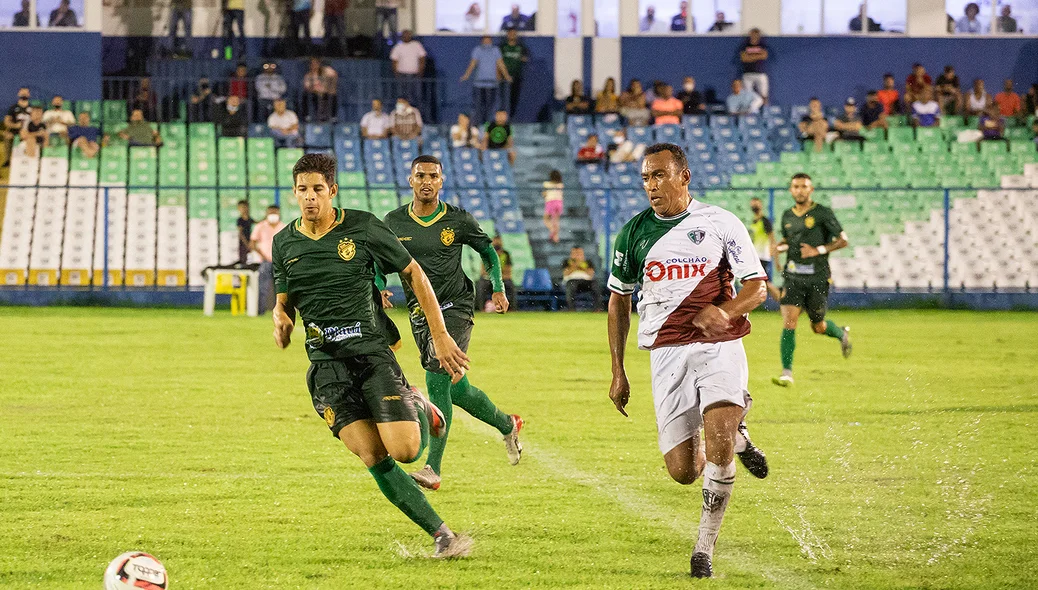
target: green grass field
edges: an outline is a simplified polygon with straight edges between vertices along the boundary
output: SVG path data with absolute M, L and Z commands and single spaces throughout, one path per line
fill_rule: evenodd
M 1038 407 L 1038 314 L 942 312 L 837 312 L 833 319 L 853 325 L 855 356 L 845 362 L 835 341 L 799 329 L 796 389 L 776 389 L 768 380 L 778 369 L 779 317 L 757 312 L 747 345 L 755 405 L 749 421 L 755 442 L 769 453 L 771 477 L 755 481 L 741 466 L 715 557 L 715 580 L 691 581 L 686 573 L 701 501 L 699 484 L 682 488 L 668 479 L 657 448 L 646 353 L 632 350 L 628 363 L 634 389 L 628 420 L 618 414 L 607 398 L 609 371 L 604 314 L 532 314 L 477 318 L 470 377 L 503 408 L 526 417 L 524 459 L 518 467 L 508 466 L 498 434 L 458 410 L 447 453 L 444 486 L 429 498 L 450 525 L 475 537 L 474 554 L 467 560 L 434 563 L 429 539 L 382 498 L 363 466 L 332 438 L 311 405 L 302 379 L 307 363 L 300 341 L 284 352 L 274 348 L 268 319 L 204 318 L 196 311 L 0 308 L 0 588 L 99 588 L 104 565 L 122 551 L 145 550 L 159 556 L 171 573 L 171 588 L 690 588 L 1035 588 L 1038 584 L 1034 516 L 1038 508 L 1038 446 L 1033 435 Z M 412 341 L 398 355 L 412 382 L 423 383 Z M 406 335 L 406 317 L 393 316 Z

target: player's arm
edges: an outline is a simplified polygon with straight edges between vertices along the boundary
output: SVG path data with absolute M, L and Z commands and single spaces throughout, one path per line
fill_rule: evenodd
M 381 302 L 383 309 L 393 308 L 393 305 L 390 299 L 393 293 L 387 289 L 387 279 L 385 275 L 377 265 L 374 266 L 374 282 L 381 297 Z
M 482 260 L 493 289 L 492 299 L 497 313 L 506 313 L 509 307 L 510 303 L 505 295 L 500 259 L 492 244 L 488 243 L 484 248 L 477 250 Z
M 632 301 L 632 295 L 612 292 L 608 304 L 608 335 L 611 359 L 612 380 L 609 395 L 617 410 L 624 416 L 628 416 L 625 408 L 630 396 L 630 385 L 626 375 L 624 363 L 626 346 L 631 323 Z
M 715 337 L 723 335 L 728 329 L 732 319 L 745 315 L 763 303 L 766 297 L 766 274 L 754 248 L 746 227 L 737 219 L 732 216 L 727 222 L 722 237 L 725 251 L 724 255 L 734 274 L 744 286 L 733 299 L 716 306 L 708 304 L 693 318 L 692 324 L 707 337 Z
M 826 254 L 847 247 L 849 242 L 846 233 L 834 215 L 830 214 L 824 222 L 827 233 L 831 236 L 837 236 L 830 243 L 816 247 L 805 244 L 801 244 L 801 256 L 807 258 Z
M 295 310 L 294 306 L 290 304 L 287 293 L 277 293 L 277 301 L 272 314 L 274 325 L 274 330 L 273 334 L 275 342 L 279 348 L 285 348 L 289 346 L 292 332 L 294 327 L 295 315 Z
M 734 299 L 723 303 L 717 306 L 730 317 L 737 317 L 745 315 L 755 309 L 765 301 L 767 294 L 766 279 L 762 278 L 755 278 L 742 281 L 742 287 Z
M 426 275 L 418 263 L 413 260 L 399 273 L 401 277 L 409 286 L 415 295 L 425 315 L 431 334 L 434 346 L 434 352 L 440 364 L 452 377 L 452 382 L 456 383 L 461 380 L 469 366 L 469 360 L 467 356 L 459 347 L 447 331 L 441 310 L 434 291 Z

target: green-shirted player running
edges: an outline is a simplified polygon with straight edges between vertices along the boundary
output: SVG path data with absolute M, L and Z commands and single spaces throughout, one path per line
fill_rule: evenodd
M 781 376 L 772 378 L 774 384 L 785 387 L 793 385 L 792 367 L 795 344 L 795 331 L 799 315 L 804 311 L 808 314 L 813 331 L 840 340 L 843 357 L 850 357 L 852 348 L 849 336 L 849 327 L 841 327 L 832 321 L 825 319 L 829 289 L 831 281 L 828 254 L 848 245 L 847 236 L 832 210 L 812 200 L 813 184 L 809 174 L 799 173 L 792 177 L 790 188 L 795 204 L 783 213 L 781 221 L 782 238 L 777 247 L 778 252 L 786 252 L 786 262 L 783 268 L 784 285 L 780 303 L 783 325 L 780 347 L 783 370 Z
M 308 153 L 293 167 L 294 193 L 303 215 L 273 237 L 272 258 L 277 300 L 273 313 L 275 343 L 282 349 L 290 344 L 297 309 L 305 327 L 307 355 L 312 363 L 305 377 L 315 410 L 326 422 L 332 434 L 363 461 L 384 495 L 406 515 L 435 539 L 436 557 L 456 557 L 466 554 L 472 540 L 452 532 L 429 504 L 421 490 L 395 461 L 412 462 L 421 456 L 430 436 L 441 437 L 446 434 L 446 420 L 437 408 L 407 383 L 392 351 L 374 282 L 376 264 L 386 272 L 398 272 L 424 309 L 430 310 L 427 317 L 438 363 L 453 377 L 460 380 L 468 366 L 468 358 L 447 332 L 435 294 L 424 272 L 382 222 L 368 212 L 333 208 L 332 203 L 337 193 L 336 163 L 330 156 Z
M 447 330 L 463 351 L 467 351 L 474 318 L 474 286 L 462 269 L 462 248 L 467 245 L 480 253 L 493 287 L 492 300 L 498 313 L 505 313 L 509 305 L 504 290 L 499 259 L 490 239 L 469 212 L 440 201 L 438 197 L 444 181 L 440 160 L 424 154 L 413 161 L 409 179 L 414 195 L 412 202 L 387 214 L 384 221 L 427 274 L 440 304 Z M 494 427 L 502 434 L 509 461 L 514 465 L 520 461 L 522 448 L 517 436 L 524 425 L 520 416 L 502 413 L 483 391 L 470 384 L 466 376 L 453 385 L 450 376 L 436 363 L 428 319 L 413 290 L 405 283 L 404 288 L 410 313 L 411 328 L 426 372 L 426 382 L 430 398 L 444 413 L 448 433 L 452 419 L 452 405 L 457 405 L 476 418 Z M 434 490 L 441 485 L 441 464 L 447 439 L 446 435 L 431 441 L 426 467 L 410 475 L 423 487 Z

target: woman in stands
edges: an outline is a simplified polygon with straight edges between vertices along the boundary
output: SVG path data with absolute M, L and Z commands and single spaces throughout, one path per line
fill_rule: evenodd
M 451 143 L 453 148 L 457 148 L 470 147 L 479 148 L 481 145 L 480 133 L 478 128 L 472 125 L 468 115 L 463 113 L 459 113 L 457 123 L 451 127 L 450 132 Z
M 620 114 L 625 117 L 629 126 L 644 126 L 648 125 L 651 115 L 651 113 L 647 106 L 645 95 L 640 80 L 636 79 L 632 79 L 627 90 L 620 96 L 619 100 Z
M 980 79 L 974 79 L 972 91 L 967 95 L 966 100 L 965 108 L 967 116 L 978 116 L 984 113 L 988 108 L 992 102 L 990 95 L 986 92 L 984 85 L 984 81 Z
M 560 221 L 563 210 L 563 185 L 561 172 L 557 170 L 552 170 L 549 176 L 549 180 L 544 182 L 542 194 L 545 201 L 544 214 L 544 223 L 550 233 L 550 240 L 554 243 L 559 243 Z
M 605 80 L 603 90 L 597 94 L 595 101 L 595 113 L 617 113 L 619 110 L 619 97 L 616 93 L 616 83 L 614 78 L 610 77 Z
M 565 110 L 566 114 L 589 114 L 591 111 L 591 105 L 588 99 L 584 94 L 584 88 L 581 80 L 573 80 L 571 84 L 571 94 L 565 99 Z

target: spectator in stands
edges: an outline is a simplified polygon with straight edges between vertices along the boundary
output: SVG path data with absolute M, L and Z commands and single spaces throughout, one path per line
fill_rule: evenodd
M 174 53 L 190 57 L 191 55 L 190 43 L 192 36 L 192 0 L 171 0 L 170 9 L 169 31 L 171 42 L 171 46 Z M 180 37 L 179 32 L 181 23 L 183 26 L 184 36 Z
M 868 91 L 866 102 L 861 111 L 861 119 L 864 126 L 869 129 L 874 129 L 878 128 L 887 129 L 888 127 L 887 116 L 882 105 L 879 101 L 877 95 L 877 91 Z
M 883 30 L 881 25 L 871 18 L 867 16 L 865 3 L 859 5 L 859 10 L 855 17 L 850 20 L 848 27 L 851 32 L 861 32 L 863 29 L 863 22 L 866 23 L 867 31 L 872 32 L 879 32 Z
M 966 96 L 965 103 L 965 111 L 968 116 L 978 116 L 987 110 L 988 106 L 992 103 L 991 97 L 986 93 L 984 81 L 980 79 L 975 79 L 970 93 Z
M 533 21 L 530 16 L 522 14 L 518 4 L 512 4 L 510 13 L 503 18 L 500 28 L 501 31 L 506 31 L 512 29 L 519 31 L 534 31 Z
M 695 79 L 691 76 L 686 76 L 683 81 L 683 85 L 682 90 L 675 96 L 682 102 L 684 114 L 701 114 L 705 113 L 704 101 L 701 93 L 695 89 Z
M 529 51 L 521 41 L 515 28 L 507 30 L 505 41 L 501 44 L 500 49 L 505 67 L 512 79 L 509 94 L 508 109 L 510 116 L 514 116 L 515 110 L 518 104 L 524 68 L 525 64 L 529 61 Z
M 246 137 L 248 130 L 248 119 L 247 114 L 242 106 L 241 99 L 236 96 L 228 96 L 225 102 L 225 107 L 217 110 L 217 115 L 215 123 L 219 124 L 221 128 L 221 136 L 226 137 Z
M 987 141 L 994 140 L 1004 140 L 1005 121 L 1001 113 L 1000 107 L 996 104 L 992 104 L 980 117 L 978 124 L 978 128 L 981 133 L 981 140 Z
M 259 312 L 263 313 L 273 309 L 275 302 L 275 296 L 272 267 L 272 244 L 274 236 L 287 226 L 281 221 L 279 205 L 269 205 L 266 210 L 266 215 L 264 219 L 254 224 L 249 235 L 249 249 L 257 254 L 260 260 L 259 271 Z
M 654 80 L 652 85 L 650 89 L 646 91 L 645 95 L 645 99 L 646 105 L 651 107 L 651 105 L 661 93 L 661 88 L 664 84 L 664 82 L 660 80 Z
M 665 84 L 660 87 L 660 96 L 653 101 L 651 109 L 657 126 L 666 125 L 680 125 L 684 106 L 681 100 L 673 96 L 673 88 L 669 85 Z
M 942 113 L 948 115 L 953 115 L 958 113 L 961 108 L 961 102 L 962 98 L 960 81 L 952 65 L 946 65 L 943 72 L 936 80 L 936 97 L 942 108 Z
M 130 146 L 141 146 L 158 147 L 162 145 L 162 139 L 158 131 L 153 128 L 145 119 L 142 109 L 134 109 L 131 113 L 128 125 L 117 133 L 117 136 L 127 141 Z
M 610 77 L 605 80 L 603 90 L 598 93 L 595 99 L 595 112 L 600 114 L 609 113 L 619 113 L 619 97 L 616 92 L 616 83 L 614 78 Z
M 515 286 L 512 278 L 513 266 L 510 252 L 504 249 L 501 234 L 497 233 L 492 239 L 492 244 L 498 255 L 506 298 L 511 302 L 515 302 Z M 485 265 L 481 272 L 481 276 L 476 286 L 477 296 L 477 307 L 484 306 L 488 313 L 496 311 L 492 303 L 486 307 L 487 302 L 491 300 L 493 289 Z
M 462 32 L 467 33 L 483 32 L 485 28 L 481 5 L 477 2 L 473 2 L 465 13 L 464 18 L 465 23 Z
M 236 96 L 243 102 L 247 101 L 249 92 L 250 81 L 249 81 L 247 64 L 243 62 L 239 62 L 229 80 L 228 87 L 228 96 Z
M 940 115 L 940 107 L 937 102 L 933 99 L 933 88 L 928 86 L 923 88 L 918 100 L 912 103 L 912 116 L 914 123 L 917 127 L 934 127 L 939 125 Z
M 730 29 L 734 23 L 726 20 L 725 13 L 718 11 L 715 16 L 715 21 L 708 31 L 709 32 L 724 32 Z
M 238 251 L 239 255 L 238 260 L 238 264 L 245 264 L 249 253 L 254 222 L 251 218 L 249 211 L 249 205 L 247 200 L 241 200 L 237 202 L 237 207 L 239 214 L 237 221 L 238 237 Z
M 14 14 L 12 22 L 12 27 L 28 27 L 30 24 L 30 4 L 29 0 L 22 0 L 21 5 L 22 10 L 19 12 Z M 39 16 L 36 14 L 36 25 L 37 27 L 41 26 Z
M 549 179 L 543 183 L 542 195 L 544 199 L 544 213 L 543 222 L 549 232 L 549 238 L 552 243 L 559 243 L 560 221 L 564 208 L 563 203 L 564 187 L 560 170 L 552 170 L 549 175 Z
M 422 94 L 421 89 L 421 79 L 425 71 L 427 54 L 422 43 L 414 38 L 412 33 L 408 28 L 402 31 L 401 41 L 394 46 L 390 53 L 390 58 L 393 70 L 399 89 L 399 95 L 407 99 L 410 104 L 416 105 L 420 104 Z
M 360 124 L 362 137 L 365 139 L 383 139 L 389 136 L 391 127 L 391 121 L 389 116 L 384 113 L 382 102 L 377 98 L 372 101 L 372 110 L 365 114 L 361 119 Z
M 1001 14 L 996 20 L 996 32 L 1003 33 L 1016 33 L 1019 31 L 1016 19 L 1011 16 L 1011 6 L 1007 4 L 1002 7 Z
M 329 55 L 345 55 L 347 48 L 347 40 L 345 16 L 345 12 L 350 0 L 325 0 L 323 17 L 324 29 L 324 46 Z M 336 47 L 336 52 L 332 52 L 333 42 Z
M 912 67 L 912 72 L 906 79 L 906 85 L 905 100 L 906 104 L 911 104 L 918 100 L 924 88 L 932 88 L 933 82 L 923 65 L 919 63 L 915 63 Z
M 380 44 L 380 55 L 388 43 L 390 45 L 396 42 L 398 30 L 398 10 L 400 7 L 400 0 L 375 0 L 376 18 L 376 36 L 382 41 Z M 388 35 L 385 33 L 388 27 Z
M 278 99 L 273 102 L 273 111 L 267 118 L 268 127 L 277 147 L 300 147 L 302 143 L 299 128 L 299 119 L 295 112 L 287 109 L 286 100 Z
M 809 102 L 809 110 L 807 114 L 802 117 L 798 125 L 801 134 L 801 138 L 805 140 L 812 140 L 814 143 L 814 152 L 821 152 L 829 132 L 829 124 L 825 116 L 820 99 L 816 97 L 812 97 Z
M 636 78 L 630 81 L 628 88 L 619 98 L 620 114 L 626 119 L 629 126 L 647 126 L 650 120 L 651 113 L 647 106 L 645 95 L 640 80 Z
M 75 124 L 76 120 L 74 114 L 69 110 L 64 107 L 62 96 L 54 96 L 52 100 L 52 107 L 43 114 L 43 121 L 47 128 L 47 136 L 58 135 L 66 144 L 68 139 L 68 127 Z
M 30 102 L 31 94 L 29 88 L 23 87 L 18 90 L 16 103 L 9 108 L 4 118 L 3 127 L 3 136 L 5 147 L 6 158 L 2 167 L 7 167 L 10 161 L 13 136 L 19 136 L 25 125 L 31 118 Z
M 567 115 L 578 114 L 587 114 L 591 112 L 591 101 L 584 93 L 584 88 L 581 80 L 573 80 L 571 84 L 571 93 L 565 100 L 565 112 Z
M 679 12 L 671 19 L 670 28 L 671 32 L 683 32 L 689 30 L 689 23 L 691 23 L 691 30 L 695 32 L 695 21 L 694 17 L 690 17 L 688 13 L 688 2 L 683 0 L 679 4 Z
M 1032 84 L 1024 98 L 1024 114 L 1027 116 L 1038 116 L 1038 84 Z
M 957 21 L 956 20 L 955 33 L 977 34 L 983 32 L 981 23 L 978 18 L 980 10 L 978 4 L 971 2 L 966 5 L 964 11 L 964 16 Z
M 410 105 L 406 98 L 401 97 L 397 99 L 395 108 L 393 112 L 390 116 L 391 122 L 391 132 L 394 137 L 401 140 L 411 140 L 420 139 L 423 123 L 421 115 L 417 109 Z
M 308 121 L 313 120 L 324 122 L 334 119 L 337 100 L 338 78 L 338 73 L 332 66 L 322 63 L 318 58 L 311 58 L 308 72 L 304 75 L 303 82 L 305 106 L 305 116 Z
M 146 77 L 141 79 L 130 105 L 130 109 L 139 109 L 143 111 L 146 121 L 157 121 L 157 102 L 156 97 L 151 88 L 151 79 Z
M 262 74 L 257 75 L 255 81 L 256 93 L 258 101 L 257 118 L 263 120 L 274 111 L 274 103 L 285 98 L 288 88 L 285 80 L 278 70 L 277 64 L 273 62 L 264 63 Z
M 96 156 L 104 139 L 99 128 L 91 124 L 90 114 L 86 110 L 79 114 L 77 125 L 73 125 L 68 128 L 67 143 L 74 149 L 79 149 L 85 158 L 92 158 Z
M 563 265 L 563 281 L 566 294 L 567 306 L 569 311 L 576 311 L 575 300 L 577 294 L 588 291 L 592 297 L 594 311 L 599 311 L 601 307 L 601 296 L 594 281 L 595 273 L 594 265 L 586 259 L 583 248 L 576 246 L 571 249 L 570 256 Z
M 883 106 L 885 115 L 896 114 L 901 112 L 900 97 L 899 91 L 895 88 L 895 78 L 893 74 L 888 73 L 883 76 L 883 88 L 877 92 L 877 98 Z
M 239 47 L 234 55 L 243 55 L 245 39 L 244 28 L 245 17 L 244 19 L 245 5 L 244 0 L 222 0 L 223 12 L 223 43 L 224 47 Z M 235 36 L 235 24 L 237 27 L 237 36 Z
M 833 127 L 837 131 L 839 140 L 862 142 L 865 138 L 860 134 L 863 127 L 863 122 L 857 111 L 856 100 L 852 97 L 848 97 L 845 102 L 843 114 L 836 118 Z
M 639 27 L 639 32 L 654 34 L 666 33 L 668 29 L 667 23 L 656 18 L 654 6 L 650 5 L 646 9 L 646 15 L 640 20 Z
M 759 95 L 766 105 L 769 95 L 769 79 L 765 71 L 767 61 L 769 57 L 769 48 L 762 40 L 762 35 L 760 29 L 752 28 L 739 53 L 739 57 L 743 70 L 742 80 L 744 85 L 750 90 Z
M 190 121 L 195 122 L 210 122 L 212 118 L 211 108 L 213 100 L 212 89 L 208 78 L 202 76 L 199 80 L 195 91 L 190 98 L 189 113 Z
M 607 158 L 610 163 L 632 162 L 636 162 L 640 161 L 646 148 L 644 143 L 635 143 L 627 137 L 624 129 L 618 129 L 613 132 L 612 140 L 607 150 Z
M 601 145 L 597 134 L 593 133 L 587 137 L 585 142 L 579 149 L 576 156 L 577 163 L 584 164 L 601 163 L 605 154 L 604 148 Z
M 510 125 L 507 111 L 503 110 L 498 110 L 495 115 L 495 119 L 487 125 L 486 131 L 483 137 L 483 150 L 506 150 L 509 162 L 514 165 L 516 157 L 512 127 Z
M 1001 115 L 1004 117 L 1020 118 L 1023 113 L 1023 107 L 1021 97 L 1013 91 L 1013 79 L 1006 79 L 1004 82 L 1004 87 L 1003 91 L 995 95 L 994 100 L 998 107 Z
M 480 44 L 473 49 L 469 65 L 460 80 L 466 82 L 475 71 L 475 78 L 473 82 L 473 120 L 477 125 L 481 125 L 489 119 L 491 111 L 496 108 L 498 100 L 498 87 L 500 78 L 512 83 L 511 78 L 504 63 L 500 49 L 494 45 L 490 36 L 485 34 Z
M 290 25 L 289 32 L 295 56 L 309 55 L 312 44 L 312 40 L 310 22 L 312 15 L 312 0 L 292 0 L 292 10 L 290 14 Z
M 37 157 L 40 146 L 46 146 L 47 136 L 46 126 L 43 122 L 43 109 L 39 107 L 32 107 L 30 111 L 30 119 L 23 127 L 20 132 L 20 138 L 24 145 L 25 155 L 31 158 Z
M 61 0 L 58 7 L 51 12 L 48 26 L 53 27 L 78 27 L 77 17 L 74 11 L 70 8 L 70 4 L 69 0 Z
M 453 149 L 454 148 L 472 147 L 477 148 L 481 147 L 482 143 L 479 130 L 476 126 L 472 125 L 471 121 L 467 114 L 459 112 L 456 125 L 455 123 L 450 129 L 450 136 Z
M 726 98 L 727 112 L 732 115 L 757 114 L 764 102 L 763 98 L 759 96 L 748 87 L 743 85 L 743 80 L 737 78 L 733 80 L 731 87 L 732 93 Z

